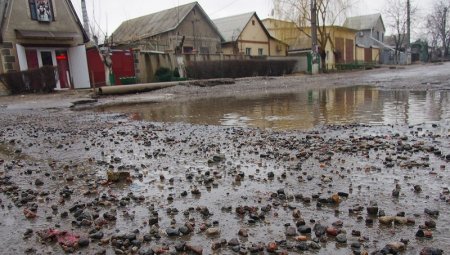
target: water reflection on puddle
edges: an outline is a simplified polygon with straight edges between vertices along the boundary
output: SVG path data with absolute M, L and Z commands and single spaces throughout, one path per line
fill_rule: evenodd
M 319 125 L 359 123 L 364 124 L 406 124 L 411 125 L 428 122 L 434 122 L 450 119 L 450 97 L 448 91 L 402 91 L 380 90 L 376 88 L 365 86 L 337 88 L 285 94 L 268 94 L 258 97 L 251 97 L 243 95 L 234 97 L 203 99 L 188 101 L 153 104 L 146 104 L 119 106 L 100 109 L 102 111 L 129 113 L 132 118 L 163 122 L 184 122 L 196 124 L 221 125 L 228 126 L 269 128 L 281 130 L 294 129 L 309 129 Z

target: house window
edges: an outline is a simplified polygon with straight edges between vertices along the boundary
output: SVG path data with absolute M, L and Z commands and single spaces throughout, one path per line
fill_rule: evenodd
M 247 55 L 251 55 L 251 48 L 246 48 L 245 53 Z
M 263 50 L 264 49 L 260 48 L 258 50 L 258 55 L 261 56 L 263 55 Z
M 380 32 L 378 30 L 377 32 L 377 40 L 381 40 L 380 36 Z
M 207 47 L 201 47 L 200 50 L 200 54 L 209 54 L 209 48 Z
M 255 20 L 252 20 L 252 24 L 254 27 L 255 23 Z
M 186 54 L 192 54 L 193 52 L 193 47 L 183 47 L 183 53 Z
M 54 65 L 53 61 L 52 52 L 50 51 L 41 51 L 40 54 L 41 52 L 42 65 L 45 66 L 52 66 Z
M 36 20 L 42 22 L 50 22 L 54 20 L 52 4 L 51 0 L 29 0 L 29 5 L 31 17 L 32 20 Z

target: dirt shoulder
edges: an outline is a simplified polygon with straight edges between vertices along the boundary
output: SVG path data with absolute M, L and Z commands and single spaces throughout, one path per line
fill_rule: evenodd
M 0 97 L 0 107 L 6 107 L 16 109 L 59 108 L 65 108 L 84 103 L 95 103 L 95 105 L 105 105 L 147 102 L 155 102 L 171 100 L 187 100 L 200 97 L 222 97 L 247 95 L 249 96 L 268 93 L 286 93 L 296 91 L 334 87 L 365 85 L 375 86 L 384 89 L 436 90 L 449 89 L 450 85 L 450 63 L 414 65 L 394 68 L 385 67 L 370 70 L 323 74 L 313 76 L 300 74 L 282 77 L 256 77 L 236 79 L 234 84 L 227 84 L 216 86 L 206 86 L 182 85 L 145 93 L 95 97 L 91 90 L 59 91 L 52 94 L 32 94 Z

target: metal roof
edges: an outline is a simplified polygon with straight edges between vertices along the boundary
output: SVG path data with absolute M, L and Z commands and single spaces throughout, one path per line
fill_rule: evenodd
M 125 21 L 113 32 L 113 38 L 116 43 L 125 43 L 134 41 L 171 31 L 177 28 L 193 9 L 197 7 L 202 13 L 216 32 L 220 35 L 218 30 L 208 16 L 197 2 L 194 2 L 147 15 Z
M 367 15 L 351 17 L 346 18 L 346 19 L 343 26 L 357 30 L 369 30 L 373 28 L 377 25 L 378 20 L 380 19 L 384 29 L 385 29 L 385 27 L 380 13 L 375 14 Z
M 224 42 L 231 42 L 236 41 L 250 20 L 256 13 L 254 12 L 249 12 L 251 13 L 246 13 L 238 15 L 226 17 L 218 19 L 213 20 L 213 21 L 224 38 Z

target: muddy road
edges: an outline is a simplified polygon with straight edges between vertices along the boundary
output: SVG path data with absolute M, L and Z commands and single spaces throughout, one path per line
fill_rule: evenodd
M 446 254 L 450 249 L 450 172 L 450 146 L 448 121 L 410 125 L 357 125 L 327 126 L 304 131 L 278 131 L 181 123 L 159 123 L 134 120 L 131 115 L 85 111 L 74 111 L 64 106 L 41 109 L 26 109 L 27 101 L 17 102 L 9 98 L 0 109 L 0 254 L 60 254 L 64 253 L 87 254 Z M 427 71 L 427 67 L 420 67 L 415 71 L 393 72 L 388 76 L 381 70 L 317 77 L 323 87 L 363 84 L 364 78 L 370 85 L 398 89 L 424 89 L 447 90 L 449 78 L 438 72 L 430 76 L 418 74 L 417 70 Z M 236 89 L 241 87 L 241 93 L 261 93 L 261 79 L 254 81 L 247 79 L 236 84 L 211 88 L 177 87 L 140 96 L 170 100 L 237 93 Z M 265 90 L 298 90 L 301 82 L 311 77 L 263 79 Z M 99 99 L 99 104 L 114 101 L 118 98 Z M 309 81 L 303 88 L 314 86 Z

